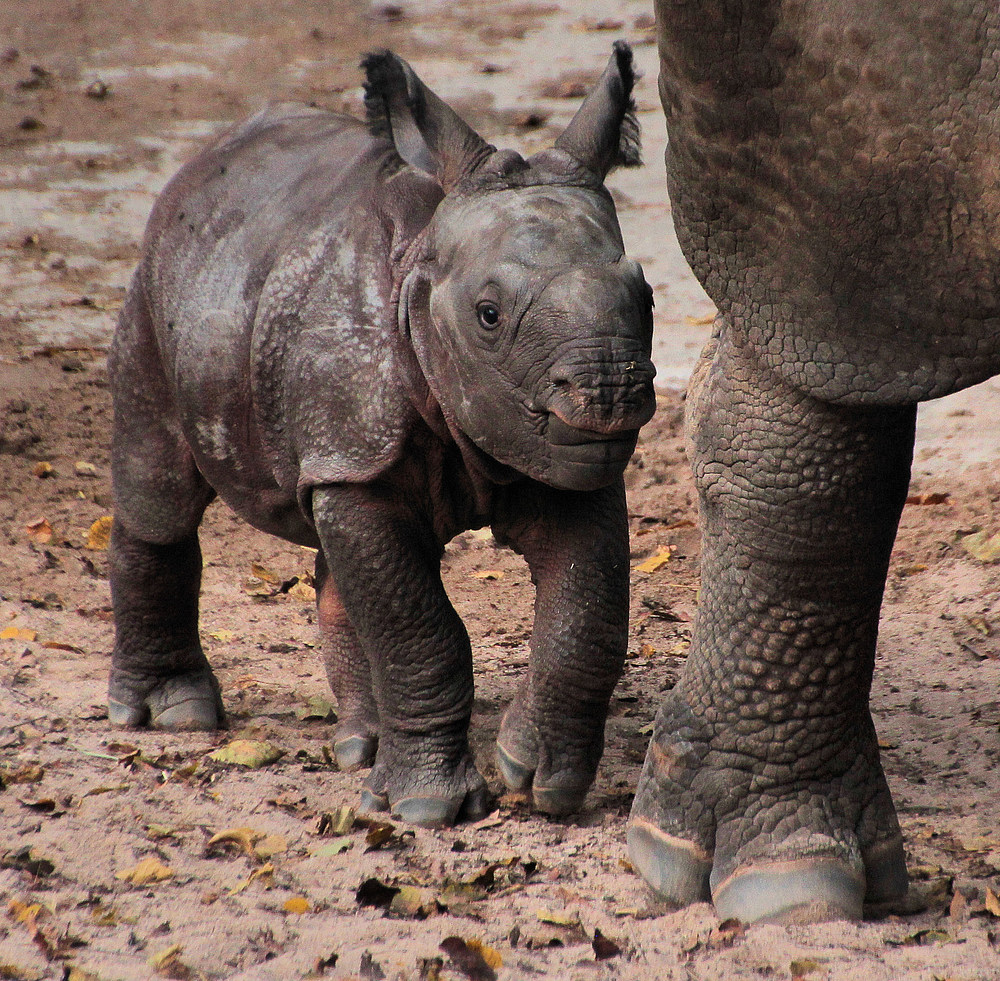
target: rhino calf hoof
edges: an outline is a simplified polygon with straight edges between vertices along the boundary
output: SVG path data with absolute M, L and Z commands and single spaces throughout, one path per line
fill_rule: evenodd
M 376 735 L 352 733 L 347 735 L 335 737 L 333 743 L 333 753 L 339 769 L 344 772 L 351 772 L 364 768 L 372 766 L 376 757 L 378 742 Z
M 109 696 L 108 703 L 108 716 L 112 725 L 123 728 L 154 728 L 169 731 L 209 731 L 224 727 L 225 719 L 218 683 L 210 671 L 170 678 L 155 684 L 142 698 L 128 702 Z
M 573 786 L 543 785 L 534 783 L 535 769 L 518 760 L 507 750 L 498 743 L 495 750 L 495 762 L 505 784 L 510 791 L 531 794 L 533 806 L 539 811 L 554 816 L 561 816 L 577 812 L 582 806 L 590 786 L 590 781 L 582 785 Z

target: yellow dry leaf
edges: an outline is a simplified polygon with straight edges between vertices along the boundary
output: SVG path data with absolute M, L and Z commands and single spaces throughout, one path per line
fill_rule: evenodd
M 242 826 L 223 830 L 212 837 L 207 844 L 209 848 L 217 844 L 231 843 L 238 845 L 247 855 L 254 855 L 254 844 L 264 838 L 265 834 L 248 827 Z
M 672 551 L 670 547 L 666 546 L 661 548 L 652 556 L 641 563 L 636 567 L 636 571 L 647 573 L 656 572 L 668 563 L 671 557 Z
M 986 563 L 1000 562 L 1000 531 L 991 536 L 987 531 L 980 531 L 961 537 L 960 542 L 964 549 L 977 560 Z
M 162 863 L 157 856 L 148 856 L 132 868 L 116 873 L 116 878 L 130 882 L 135 885 L 140 886 L 156 883 L 172 878 L 174 874 L 173 870 Z
M 148 959 L 148 963 L 151 968 L 160 973 L 165 973 L 175 966 L 179 966 L 179 956 L 183 949 L 182 944 L 174 944 L 152 955 Z
M 470 939 L 466 941 L 466 946 L 470 949 L 478 952 L 488 966 L 496 970 L 501 968 L 503 964 L 502 956 L 498 951 L 477 939 Z
M 574 912 L 566 913 L 560 913 L 545 909 L 541 909 L 536 912 L 536 916 L 541 922 L 557 926 L 566 927 L 576 927 L 580 925 L 580 921 L 578 913 Z
M 281 579 L 274 572 L 263 566 L 257 563 L 252 563 L 251 568 L 251 572 L 252 576 L 265 582 L 275 585 L 280 585 Z
M 473 573 L 474 578 L 482 580 L 499 580 L 504 578 L 505 572 L 502 570 L 481 570 Z
M 236 636 L 235 632 L 225 629 L 221 629 L 211 632 L 209 636 L 216 640 L 223 642 L 228 642 L 233 640 Z
M 33 468 L 33 475 L 40 478 L 46 478 L 50 476 L 54 473 L 54 469 L 50 462 L 40 461 Z
M 314 587 L 304 582 L 301 579 L 290 587 L 287 593 L 289 597 L 304 603 L 314 603 L 316 600 L 316 591 Z
M 995 917 L 1000 918 L 1000 898 L 990 887 L 986 887 L 985 908 Z
M 27 904 L 18 900 L 12 900 L 8 907 L 9 912 L 13 915 L 16 921 L 22 923 L 33 923 L 38 917 L 42 910 L 41 904 L 37 903 Z
M 36 640 L 37 636 L 37 632 L 30 629 L 14 627 L 8 627 L 0 632 L 0 639 L 10 639 L 31 642 Z
M 254 768 L 261 768 L 277 761 L 284 754 L 284 750 L 266 741 L 237 739 L 209 754 L 209 758 L 217 762 Z
M 307 899 L 301 896 L 296 896 L 289 899 L 283 904 L 283 908 L 286 912 L 296 914 L 304 914 L 310 910 L 310 905 Z
M 230 890 L 228 894 L 234 896 L 242 892 L 257 879 L 274 876 L 274 867 L 272 863 L 268 863 L 253 871 L 249 877 L 237 886 Z
M 286 838 L 281 835 L 268 835 L 256 843 L 253 847 L 253 852 L 260 860 L 265 860 L 287 851 L 288 846 Z
M 43 518 L 39 518 L 30 522 L 25 526 L 25 530 L 29 538 L 37 544 L 47 544 L 52 541 L 54 534 L 53 528 L 47 519 Z
M 86 542 L 86 548 L 95 551 L 105 551 L 109 546 L 113 520 L 112 515 L 104 515 L 93 522 L 88 531 Z

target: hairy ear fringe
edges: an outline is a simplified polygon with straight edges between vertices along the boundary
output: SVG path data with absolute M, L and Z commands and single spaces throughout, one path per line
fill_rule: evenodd
M 635 69 L 632 49 L 625 41 L 617 40 L 612 44 L 627 99 L 626 110 L 621 122 L 619 145 L 615 157 L 611 163 L 611 169 L 618 167 L 636 167 L 642 165 L 641 146 L 641 128 L 636 112 L 636 103 L 632 93 L 634 85 L 640 76 Z
M 399 70 L 397 62 L 391 51 L 380 49 L 366 54 L 361 62 L 361 68 L 365 75 L 363 84 L 366 119 L 369 130 L 373 136 L 392 140 L 392 129 L 390 117 L 390 109 L 386 94 L 390 87 L 392 75 Z

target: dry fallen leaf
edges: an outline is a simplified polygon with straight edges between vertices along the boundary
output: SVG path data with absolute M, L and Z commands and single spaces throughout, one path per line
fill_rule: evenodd
M 355 822 L 356 815 L 355 808 L 345 805 L 332 812 L 325 812 L 321 815 L 317 829 L 317 835 L 344 835 L 351 830 Z
M 501 570 L 490 569 L 486 570 L 477 571 L 472 574 L 474 578 L 481 580 L 499 580 L 505 577 L 505 572 Z
M 453 936 L 444 939 L 439 946 L 448 956 L 455 968 L 471 981 L 495 981 L 497 976 L 495 970 L 484 958 L 480 944 L 478 949 L 459 937 Z
M 220 629 L 215 631 L 210 632 L 209 636 L 212 638 L 221 642 L 229 642 L 236 638 L 235 632 L 225 629 Z
M 987 531 L 983 530 L 971 534 L 962 536 L 959 540 L 964 549 L 977 560 L 986 563 L 994 563 L 1000 561 L 1000 532 L 990 535 Z
M 46 478 L 52 476 L 54 473 L 54 469 L 51 463 L 43 461 L 39 461 L 33 468 L 33 475 L 39 478 Z
M 306 898 L 301 896 L 290 897 L 283 905 L 284 912 L 296 914 L 303 914 L 309 912 L 310 908 L 310 904 Z
M 257 879 L 269 878 L 273 876 L 274 872 L 274 867 L 272 863 L 268 863 L 253 871 L 247 879 L 229 891 L 229 896 L 234 896 L 242 892 Z
M 113 516 L 105 515 L 93 522 L 88 531 L 86 542 L 86 548 L 95 551 L 105 551 L 109 546 L 113 522 Z
M 0 639 L 10 639 L 29 642 L 35 641 L 37 637 L 37 632 L 31 629 L 14 627 L 8 627 L 0 632 Z
M 346 836 L 341 836 L 335 838 L 330 841 L 310 850 L 310 854 L 315 857 L 326 858 L 338 856 L 350 849 L 353 845 L 352 839 Z
M 672 551 L 669 546 L 659 548 L 655 554 L 636 566 L 636 571 L 647 573 L 653 573 L 664 567 L 669 561 L 671 557 Z
M 37 544 L 47 544 L 52 541 L 54 534 L 53 528 L 47 519 L 43 518 L 39 518 L 30 522 L 25 526 L 25 530 L 29 538 Z
M 256 578 L 273 585 L 279 585 L 282 579 L 269 569 L 257 563 L 251 563 L 251 575 Z
M 310 604 L 316 602 L 316 591 L 314 587 L 300 580 L 287 589 L 287 595 L 291 598 L 303 603 Z
M 133 867 L 116 873 L 116 878 L 130 882 L 138 887 L 168 880 L 174 876 L 173 870 L 161 862 L 157 856 L 148 856 Z
M 1000 898 L 990 887 L 986 887 L 985 909 L 995 917 L 1000 918 Z
M 285 751 L 267 741 L 237 739 L 209 754 L 209 758 L 217 762 L 251 768 L 260 768 L 275 762 L 283 756 Z
M 265 834 L 248 827 L 242 826 L 223 830 L 212 836 L 208 842 L 206 847 L 210 849 L 219 844 L 235 844 L 246 854 L 251 856 L 255 854 L 254 844 L 264 838 Z
M 168 977 L 177 978 L 187 978 L 190 974 L 189 969 L 181 963 L 180 958 L 183 948 L 181 944 L 174 944 L 152 955 L 148 959 L 149 966 L 158 973 Z
M 262 860 L 266 860 L 278 854 L 286 852 L 288 847 L 287 839 L 283 835 L 272 834 L 265 837 L 253 846 L 253 852 L 258 859 Z
M 569 928 L 577 928 L 580 924 L 579 914 L 576 912 L 561 913 L 546 909 L 541 909 L 536 912 L 538 920 L 547 924 Z

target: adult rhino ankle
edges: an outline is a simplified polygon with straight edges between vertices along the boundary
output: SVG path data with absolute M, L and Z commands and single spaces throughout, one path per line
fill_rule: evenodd
M 382 51 L 365 59 L 367 122 L 301 106 L 270 108 L 225 135 L 179 172 L 155 204 L 110 356 L 115 416 L 113 447 L 115 506 L 111 569 L 116 635 L 109 687 L 109 716 L 114 725 L 206 730 L 223 724 L 223 698 L 197 637 L 201 560 L 196 529 L 216 494 L 256 527 L 317 550 L 318 617 L 329 679 L 339 702 L 333 749 L 342 768 L 370 767 L 362 802 L 429 827 L 484 813 L 488 794 L 467 745 L 474 677 L 469 639 L 439 580 L 442 546 L 459 531 L 487 524 L 528 561 L 537 590 L 529 669 L 503 722 L 497 757 L 508 785 L 532 792 L 537 807 L 556 814 L 578 808 L 597 771 L 609 696 L 623 668 L 627 633 L 628 539 L 622 474 L 642 425 L 653 415 L 651 293 L 637 264 L 627 259 L 605 177 L 612 167 L 639 163 L 631 51 L 619 42 L 604 75 L 553 148 L 526 159 L 486 144 L 395 55 Z
M 703 530 L 701 599 L 684 675 L 661 704 L 634 804 L 629 839 L 634 866 L 661 895 L 679 904 L 712 898 L 720 915 L 745 920 L 859 918 L 865 903 L 898 899 L 908 888 L 902 839 L 868 706 L 881 602 L 894 535 L 907 492 L 917 402 L 958 390 L 1000 371 L 1000 200 L 996 176 L 1000 149 L 999 7 L 979 0 L 918 4 L 903 0 L 803 0 L 797 3 L 657 0 L 660 91 L 669 131 L 667 171 L 677 235 L 692 267 L 719 308 L 716 328 L 688 390 L 688 427 Z

